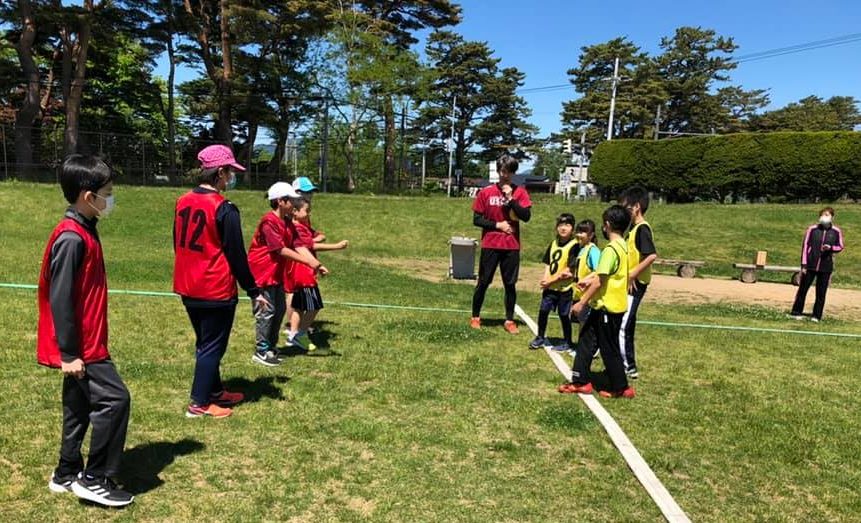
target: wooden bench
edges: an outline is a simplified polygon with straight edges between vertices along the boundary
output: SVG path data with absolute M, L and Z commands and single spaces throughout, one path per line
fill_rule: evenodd
M 747 263 L 734 263 L 733 267 L 737 269 L 741 269 L 740 280 L 745 283 L 755 283 L 757 280 L 757 271 L 789 272 L 791 275 L 790 282 L 797 287 L 800 284 L 801 276 L 800 267 L 767 265 L 759 265 Z
M 675 266 L 677 269 L 677 276 L 684 278 L 693 278 L 696 274 L 696 268 L 705 266 L 705 261 L 703 261 L 668 259 L 656 259 L 653 263 L 654 265 L 671 266 Z

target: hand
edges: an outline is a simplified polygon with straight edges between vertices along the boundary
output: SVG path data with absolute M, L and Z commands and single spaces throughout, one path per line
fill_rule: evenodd
M 802 275 L 805 275 L 807 271 L 807 269 L 803 267 L 802 267 L 800 271 L 801 276 Z
M 322 276 L 328 275 L 330 272 L 326 267 L 321 264 L 314 270 Z
M 823 244 L 821 247 L 821 251 L 827 251 L 831 250 L 831 246 L 827 244 Z
M 254 299 L 256 304 L 260 307 L 266 309 L 270 309 L 272 308 L 272 304 L 267 300 L 263 294 L 260 294 Z
M 496 222 L 496 228 L 502 232 L 508 234 L 512 234 L 512 228 L 510 224 L 506 221 Z
M 347 240 L 343 240 L 337 243 L 338 250 L 339 249 L 346 249 L 348 246 L 349 245 L 349 241 Z
M 628 283 L 628 293 L 632 295 L 635 293 L 636 289 L 636 279 L 630 279 Z
M 82 379 L 85 374 L 85 368 L 83 360 L 79 358 L 77 358 L 70 363 L 61 362 L 61 370 L 65 376 L 69 376 L 73 377 L 77 379 Z
M 502 191 L 504 196 L 506 199 L 510 199 L 512 195 L 513 191 L 513 190 L 510 184 L 504 184 L 502 187 Z
M 550 282 L 546 279 L 542 279 L 539 281 L 539 285 L 541 289 L 546 289 L 550 284 Z
M 572 305 L 571 309 L 570 314 L 576 317 L 580 316 L 583 310 L 584 304 L 582 301 L 577 301 Z
M 566 267 L 559 275 L 560 279 L 570 279 L 574 277 L 574 276 L 569 267 Z

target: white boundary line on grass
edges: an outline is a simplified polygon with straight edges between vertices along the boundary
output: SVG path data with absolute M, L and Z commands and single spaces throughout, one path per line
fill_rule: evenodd
M 638 319 L 637 324 L 668 327 L 673 328 L 691 328 L 742 331 L 784 334 L 853 338 L 861 338 L 861 334 L 816 331 L 759 327 L 753 327 L 726 325 L 683 323 L 642 320 Z M 400 310 L 410 310 L 428 312 L 441 312 L 465 314 L 472 312 L 465 309 L 438 308 L 414 306 L 328 301 L 329 305 L 363 308 Z M 116 289 L 108 289 L 109 294 L 145 296 L 150 297 L 177 297 L 176 293 L 160 291 L 151 291 Z M 36 290 L 37 285 L 27 284 L 0 283 L 0 288 Z M 244 295 L 240 300 L 249 300 Z
M 672 523 L 690 523 L 690 520 L 649 466 L 617 423 L 596 398 L 590 394 L 577 394 L 604 427 L 610 438 L 622 455 L 626 462 L 667 520 Z M 545 347 L 545 351 L 566 380 L 571 378 L 571 369 L 559 354 Z M 519 305 L 515 305 L 515 312 L 522 319 L 533 333 L 537 335 L 537 325 L 523 310 Z

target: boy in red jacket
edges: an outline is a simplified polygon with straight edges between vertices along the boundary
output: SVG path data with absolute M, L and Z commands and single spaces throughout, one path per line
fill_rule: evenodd
M 39 364 L 60 369 L 64 375 L 62 388 L 63 426 L 59 462 L 48 485 L 52 492 L 72 492 L 79 497 L 105 506 L 119 507 L 133 503 L 133 496 L 117 487 L 114 478 L 118 473 L 129 421 L 130 396 L 108 353 L 107 283 L 102 249 L 96 228 L 98 218 L 107 216 L 113 208 L 112 181 L 115 175 L 106 164 L 96 157 L 74 154 L 65 159 L 60 177 L 60 183 L 69 207 L 49 238 L 43 257 L 38 286 L 38 322 L 37 359 Z M 88 425 L 92 426 L 88 460 L 85 468 L 81 448 Z

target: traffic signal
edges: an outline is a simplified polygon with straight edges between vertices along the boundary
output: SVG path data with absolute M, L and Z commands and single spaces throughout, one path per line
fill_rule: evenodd
M 572 154 L 573 150 L 573 140 L 570 138 L 564 140 L 563 147 L 563 152 L 566 154 Z

